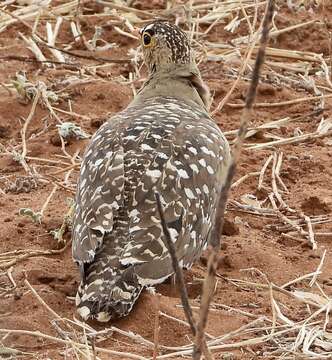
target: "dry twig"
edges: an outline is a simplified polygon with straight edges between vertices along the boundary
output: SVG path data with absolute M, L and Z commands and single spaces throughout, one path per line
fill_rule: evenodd
M 212 300 L 213 294 L 215 287 L 215 276 L 218 265 L 221 235 L 224 219 L 224 214 L 230 188 L 236 169 L 236 165 L 240 156 L 242 146 L 245 136 L 250 118 L 259 79 L 259 75 L 260 69 L 264 61 L 265 50 L 268 40 L 269 29 L 272 19 L 274 11 L 274 0 L 269 0 L 262 26 L 262 36 L 260 42 L 260 47 L 257 55 L 249 90 L 246 98 L 245 107 L 241 117 L 240 129 L 233 149 L 233 158 L 227 172 L 225 183 L 222 187 L 215 219 L 215 224 L 211 238 L 211 244 L 212 248 L 208 261 L 207 275 L 203 285 L 203 292 L 201 301 L 200 314 L 194 348 L 193 359 L 198 360 L 201 358 L 204 334 L 208 316 L 209 306 Z
M 186 317 L 189 324 L 192 332 L 195 337 L 196 333 L 196 327 L 191 308 L 189 303 L 187 289 L 185 283 L 182 269 L 179 264 L 179 262 L 177 258 L 175 249 L 173 241 L 165 220 L 162 206 L 159 193 L 155 193 L 155 196 L 157 204 L 164 235 L 165 237 L 167 247 L 170 254 L 171 259 L 176 278 L 176 282 L 178 286 L 179 292 L 180 290 L 181 299 Z

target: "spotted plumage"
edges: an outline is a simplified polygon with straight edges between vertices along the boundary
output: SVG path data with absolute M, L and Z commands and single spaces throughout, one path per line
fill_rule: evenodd
M 159 57 L 158 62 L 159 67 L 167 62 L 175 64 L 186 64 L 191 62 L 193 55 L 190 46 L 189 39 L 183 31 L 167 22 L 163 21 L 159 21 L 149 24 L 140 30 L 143 42 L 143 49 L 147 64 L 151 72 L 156 71 L 156 62 L 150 60 L 154 57 Z M 148 42 L 151 38 L 151 43 L 145 44 L 146 39 Z M 148 51 L 151 47 L 153 51 Z M 154 45 L 153 49 L 151 45 Z
M 200 255 L 209 238 L 214 219 L 218 197 L 230 158 L 228 143 L 217 126 L 208 114 L 209 99 L 208 91 L 201 78 L 193 58 L 187 37 L 180 29 L 166 22 L 157 21 L 142 28 L 141 35 L 144 58 L 150 71 L 149 78 L 130 105 L 124 110 L 111 118 L 95 133 L 84 155 L 79 179 L 73 225 L 73 258 L 79 265 L 81 273 L 81 282 L 76 299 L 79 313 L 85 319 L 94 318 L 101 321 L 123 316 L 129 313 L 143 288 L 163 281 L 174 273 L 162 230 L 154 192 L 159 192 L 164 209 L 165 218 L 173 240 L 178 260 L 183 267 L 189 268 Z

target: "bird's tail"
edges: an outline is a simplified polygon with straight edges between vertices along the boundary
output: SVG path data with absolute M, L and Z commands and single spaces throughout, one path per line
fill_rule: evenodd
M 93 319 L 102 322 L 106 322 L 114 318 L 118 318 L 127 315 L 131 310 L 135 302 L 141 293 L 143 286 L 139 284 L 133 267 L 129 267 L 123 266 L 115 255 L 108 254 L 106 249 L 95 256 L 93 263 L 86 265 L 84 271 L 84 277 L 81 281 L 76 297 L 76 304 L 80 315 L 84 320 Z

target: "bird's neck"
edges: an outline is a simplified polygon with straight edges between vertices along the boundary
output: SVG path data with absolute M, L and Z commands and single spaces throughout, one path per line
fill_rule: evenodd
M 169 96 L 185 100 L 189 100 L 193 101 L 204 108 L 208 112 L 210 104 L 210 94 L 208 89 L 201 78 L 198 68 L 195 64 L 186 64 L 182 65 L 176 64 L 170 64 L 152 73 L 139 91 L 133 102 L 141 101 L 148 98 L 159 96 Z

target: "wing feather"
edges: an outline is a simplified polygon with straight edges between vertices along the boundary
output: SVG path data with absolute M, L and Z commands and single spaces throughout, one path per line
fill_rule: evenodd
M 117 258 L 123 266 L 132 266 L 142 285 L 159 282 L 173 273 L 171 262 L 161 227 L 155 199 L 155 191 L 159 192 L 164 208 L 165 218 L 174 240 L 177 256 L 184 266 L 190 266 L 199 255 L 208 238 L 215 212 L 217 197 L 224 179 L 224 173 L 230 157 L 228 145 L 218 127 L 203 110 L 190 104 L 164 98 L 158 101 L 154 98 L 146 102 L 145 106 L 129 108 L 112 119 L 97 132 L 87 150 L 83 161 L 76 200 L 77 204 L 73 229 L 73 254 L 75 259 L 81 262 L 91 262 L 104 239 L 104 235 L 111 232 L 119 219 L 124 223 L 122 241 L 118 246 Z
M 76 261 L 85 262 L 91 262 L 95 255 L 96 250 L 101 246 L 103 239 L 105 233 L 112 231 L 115 217 L 119 209 L 124 206 L 123 192 L 124 184 L 124 150 L 121 141 L 121 137 L 117 127 L 110 128 L 108 124 L 104 124 L 98 131 L 93 138 L 85 153 L 83 159 L 76 197 L 76 207 L 73 222 L 73 256 Z

